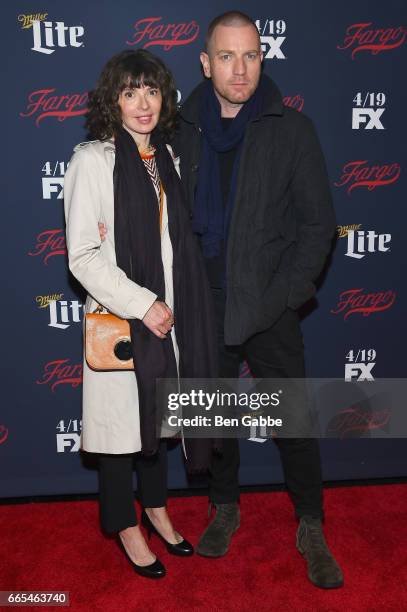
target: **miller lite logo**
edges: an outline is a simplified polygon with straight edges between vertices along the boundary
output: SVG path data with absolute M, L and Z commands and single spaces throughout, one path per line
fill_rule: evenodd
M 373 55 L 399 47 L 405 42 L 407 34 L 406 28 L 402 26 L 386 28 L 371 28 L 373 22 L 359 23 L 350 25 L 347 29 L 343 43 L 337 46 L 337 49 L 344 50 L 352 49 L 351 58 L 354 59 L 357 53 L 364 51 L 369 52 Z
M 44 296 L 40 295 L 35 298 L 39 308 L 42 309 L 48 309 L 49 313 L 49 321 L 48 326 L 56 329 L 65 330 L 69 328 L 72 323 L 80 323 L 82 320 L 82 314 L 84 305 L 77 300 L 63 300 L 63 294 L 54 294 L 52 295 Z
M 369 192 L 380 186 L 386 186 L 396 182 L 399 178 L 401 171 L 400 164 L 395 162 L 391 164 L 373 165 L 369 165 L 368 160 L 359 160 L 348 162 L 343 168 L 342 175 L 338 181 L 333 184 L 337 187 L 345 187 L 348 194 L 357 187 L 366 187 Z
M 43 21 L 47 18 L 48 14 L 49 13 L 36 13 L 34 14 L 21 14 L 18 16 L 18 20 L 22 25 L 21 24 L 21 29 L 27 29 L 32 28 L 34 20 L 35 21 Z
M 79 323 L 82 319 L 83 305 L 77 300 L 60 300 L 58 301 L 54 300 L 49 303 L 49 321 L 48 326 L 58 329 L 65 330 L 73 323 Z
M 55 47 L 62 48 L 70 47 L 77 48 L 83 47 L 84 43 L 80 40 L 84 34 L 84 30 L 83 26 L 67 26 L 62 22 L 58 21 L 54 22 L 41 20 L 32 20 L 33 44 L 31 50 L 49 55 L 55 52 Z
M 190 44 L 196 40 L 199 34 L 200 28 L 198 24 L 194 19 L 187 23 L 183 22 L 179 23 L 162 23 L 162 17 L 149 17 L 138 20 L 134 25 L 134 32 L 132 36 L 132 40 L 127 40 L 125 43 L 131 46 L 142 44 L 143 49 L 153 46 L 162 46 L 164 51 L 170 51 L 173 47 L 186 45 Z
M 48 265 L 49 258 L 60 255 L 67 256 L 67 251 L 65 233 L 63 229 L 51 229 L 42 231 L 36 238 L 36 243 L 32 251 L 27 254 L 32 257 L 37 257 L 41 256 L 44 265 Z
M 351 231 L 356 231 L 360 229 L 361 228 L 361 224 L 352 224 L 350 225 L 338 225 L 337 228 L 337 234 L 338 238 L 343 238 L 347 236 L 350 230 Z
M 347 234 L 347 250 L 345 255 L 356 259 L 361 259 L 365 257 L 366 253 L 383 252 L 381 253 L 387 252 L 391 249 L 388 245 L 391 241 L 391 234 L 378 234 L 372 230 L 365 231 L 359 230 L 358 231 L 350 230 Z
M 36 117 L 35 123 L 38 128 L 40 121 L 47 117 L 55 117 L 61 122 L 68 118 L 83 115 L 87 113 L 88 91 L 80 94 L 52 95 L 56 91 L 54 87 L 50 89 L 42 89 L 34 91 L 28 95 L 28 101 L 25 112 L 19 112 L 20 117 Z
M 344 291 L 340 295 L 336 308 L 329 311 L 333 314 L 343 314 L 344 321 L 353 314 L 361 314 L 365 317 L 369 316 L 374 313 L 385 311 L 392 307 L 396 298 L 396 293 L 391 290 L 382 291 L 374 293 L 364 293 L 364 288 L 357 288 Z
M 260 35 L 261 47 L 265 60 L 272 59 L 287 59 L 283 51 L 282 46 L 287 36 L 282 36 L 286 31 L 286 23 L 284 20 L 266 19 L 265 20 L 257 19 L 255 23 Z
M 55 294 L 41 295 L 36 296 L 35 300 L 37 303 L 39 309 L 43 309 L 48 308 L 49 304 L 51 301 L 62 300 L 65 294 L 61 293 L 53 293 Z
M 39 385 L 49 385 L 52 391 L 55 391 L 56 387 L 60 385 L 69 385 L 73 388 L 76 388 L 82 384 L 83 370 L 83 364 L 72 364 L 69 359 L 59 359 L 48 362 L 44 365 L 43 370 L 42 377 L 35 382 Z

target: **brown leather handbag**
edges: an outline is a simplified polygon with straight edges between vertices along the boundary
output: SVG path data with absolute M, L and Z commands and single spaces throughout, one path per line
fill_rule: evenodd
M 110 313 L 103 312 L 103 307 L 99 306 L 93 312 L 85 315 L 85 358 L 90 368 L 98 371 L 121 370 L 134 370 L 134 365 L 132 351 L 129 322 Z

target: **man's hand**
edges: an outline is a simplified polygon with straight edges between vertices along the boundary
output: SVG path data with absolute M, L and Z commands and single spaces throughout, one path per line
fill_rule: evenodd
M 156 301 L 153 304 L 147 312 L 142 320 L 148 329 L 154 333 L 157 337 L 162 339 L 166 338 L 166 334 L 170 331 L 174 323 L 174 318 L 171 310 L 164 302 Z
M 99 222 L 98 225 L 99 232 L 101 241 L 103 242 L 105 240 L 107 232 L 106 226 L 101 222 Z

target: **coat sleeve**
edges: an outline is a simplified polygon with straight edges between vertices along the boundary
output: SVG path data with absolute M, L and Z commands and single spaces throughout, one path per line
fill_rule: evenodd
M 64 201 L 66 225 L 66 233 L 69 267 L 72 273 L 93 298 L 115 315 L 127 319 L 142 319 L 157 297 L 153 292 L 131 281 L 117 265 L 106 258 L 101 249 L 101 241 L 97 223 L 102 219 L 100 185 L 98 178 L 104 170 L 98 163 L 95 155 L 88 145 L 74 153 L 66 173 L 64 184 Z
M 324 157 L 321 148 L 315 129 L 311 120 L 304 116 L 305 120 L 298 143 L 299 155 L 291 184 L 291 193 L 293 197 L 297 230 L 297 243 L 290 274 L 287 306 L 296 310 L 316 292 L 314 282 L 321 272 L 332 245 L 332 240 L 335 230 L 335 216 Z

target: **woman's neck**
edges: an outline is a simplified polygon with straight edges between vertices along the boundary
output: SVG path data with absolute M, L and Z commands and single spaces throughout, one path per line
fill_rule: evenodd
M 146 134 L 139 134 L 134 132 L 130 130 L 124 125 L 123 126 L 125 130 L 132 136 L 137 145 L 139 149 L 145 149 L 149 146 L 150 142 L 150 133 Z

